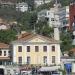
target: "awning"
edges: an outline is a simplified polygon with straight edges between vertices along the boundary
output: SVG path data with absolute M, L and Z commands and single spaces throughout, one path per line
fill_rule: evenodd
M 51 71 L 55 71 L 61 68 L 59 67 L 61 66 L 53 66 L 49 67 L 42 67 L 38 70 L 41 72 L 46 72 Z

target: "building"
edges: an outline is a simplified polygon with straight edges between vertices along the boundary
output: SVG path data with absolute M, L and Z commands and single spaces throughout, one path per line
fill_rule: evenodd
M 69 28 L 69 20 L 70 16 L 69 15 L 69 6 L 67 6 L 59 8 L 59 14 L 60 18 L 61 26 L 64 30 L 68 28 Z
M 37 65 L 55 65 L 53 64 L 59 65 L 60 63 L 60 52 L 61 54 L 60 48 L 60 44 L 58 40 L 55 40 L 51 38 L 44 36 L 36 34 L 24 33 L 26 34 L 22 34 L 24 35 L 20 36 L 18 40 L 12 42 L 13 50 L 13 63 L 22 64 L 28 64 L 32 65 L 30 64 Z M 57 38 L 57 35 L 56 36 Z
M 58 4 L 58 9 L 55 9 L 55 6 L 54 8 L 50 8 L 50 10 L 46 10 L 46 9 L 39 12 L 38 15 L 38 20 L 42 20 L 46 19 L 48 22 L 50 27 L 53 27 L 54 23 L 55 18 L 54 20 L 55 16 L 57 19 L 58 20 L 60 21 L 60 27 L 67 29 L 65 28 L 68 27 L 69 27 L 69 6 L 61 7 L 60 8 L 60 4 Z M 56 12 L 59 14 L 55 14 L 55 10 Z
M 71 3 L 73 4 L 70 4 L 69 9 L 70 15 L 69 13 L 70 17 L 70 27 L 72 30 L 72 26 L 74 22 L 75 24 L 75 4 Z
M 38 14 L 38 21 L 41 20 L 43 20 L 41 21 L 47 20 L 50 26 L 52 27 L 53 24 L 52 24 L 54 21 L 54 10 L 45 10 L 47 9 L 40 11 Z
M 9 24 L 6 24 L 0 23 L 0 30 L 6 30 L 10 28 Z
M 37 7 L 45 3 L 49 3 L 51 0 L 34 0 L 34 3 L 36 7 Z
M 4 43 L 0 43 L 0 65 L 6 65 L 11 64 L 11 58 L 10 54 L 11 52 L 9 48 L 9 45 Z
M 72 37 L 73 41 L 72 44 L 75 45 L 75 3 L 71 3 L 69 7 L 69 12 L 70 18 L 69 23 L 70 21 L 70 29 L 73 33 L 73 39 Z
M 56 17 L 57 22 L 60 18 L 60 17 L 58 13 L 59 12 L 59 8 L 56 8 L 55 5 L 52 9 L 51 7 L 50 10 L 46 10 L 46 9 L 39 12 L 38 15 L 38 20 L 43 20 L 41 21 L 47 20 L 49 24 L 50 27 L 53 27 L 54 25 L 55 19 Z M 59 3 L 58 6 L 60 5 Z
M 19 11 L 24 12 L 28 10 L 28 4 L 23 2 L 21 3 L 16 4 L 16 10 Z

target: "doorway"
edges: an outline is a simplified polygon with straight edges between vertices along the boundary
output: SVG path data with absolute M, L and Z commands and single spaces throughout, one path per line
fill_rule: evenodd
M 0 75 L 4 75 L 4 69 L 0 68 Z

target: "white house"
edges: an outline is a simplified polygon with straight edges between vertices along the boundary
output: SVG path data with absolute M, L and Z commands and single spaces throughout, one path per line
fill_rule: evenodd
M 34 0 L 35 6 L 37 7 L 45 3 L 48 3 L 52 0 Z
M 56 16 L 56 19 L 60 21 L 60 26 L 61 24 L 60 28 L 61 27 L 69 26 L 69 6 L 64 7 L 62 8 L 63 7 L 58 7 L 58 10 L 56 7 L 56 10 L 54 6 L 54 8 L 50 8 L 50 10 L 46 10 L 46 9 L 39 12 L 38 15 L 38 20 L 40 20 L 47 19 L 50 27 L 53 27 L 54 23 L 54 19 Z M 58 5 L 59 5 L 59 4 L 58 3 Z M 56 12 L 57 12 L 57 13 L 56 14 Z
M 47 20 L 48 22 L 50 27 L 53 27 L 54 23 L 55 18 L 54 20 L 55 16 L 59 21 L 59 15 L 56 15 L 55 12 L 55 8 L 51 8 L 50 10 L 43 10 L 38 13 L 38 20 L 48 19 Z
M 10 64 L 11 62 L 11 58 L 10 60 L 11 55 L 10 57 L 11 50 L 9 49 L 9 45 L 4 43 L 0 43 L 0 65 L 4 64 L 7 65 L 5 64 Z
M 0 23 L 0 30 L 6 30 L 10 28 L 10 25 L 8 24 Z
M 21 3 L 16 4 L 16 10 L 19 11 L 24 12 L 28 10 L 28 4 L 23 2 Z

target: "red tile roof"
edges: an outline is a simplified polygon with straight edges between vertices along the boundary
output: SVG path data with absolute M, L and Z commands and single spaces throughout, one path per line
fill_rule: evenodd
M 0 48 L 9 48 L 9 45 L 4 43 L 0 43 Z
M 71 51 L 75 52 L 75 48 L 73 48 L 69 51 Z
M 39 37 L 38 36 L 43 38 L 53 43 L 58 43 L 59 41 L 53 39 L 55 38 L 52 38 L 40 35 L 36 34 L 28 33 L 23 33 L 25 34 L 21 34 L 19 38 L 17 38 L 19 39 L 15 41 L 27 41 L 35 37 Z

